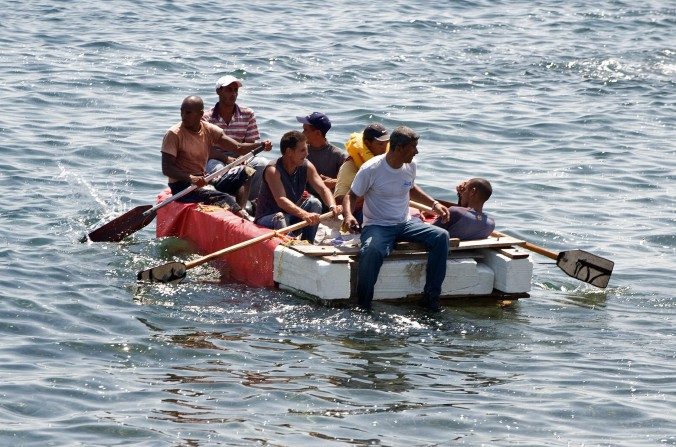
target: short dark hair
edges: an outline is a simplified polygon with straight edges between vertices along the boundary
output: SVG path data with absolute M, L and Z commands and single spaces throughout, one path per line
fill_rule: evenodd
M 487 201 L 492 194 L 492 187 L 489 181 L 485 179 L 481 178 L 471 178 L 468 183 L 468 187 L 475 188 L 482 198 L 483 201 Z
M 390 151 L 396 151 L 400 147 L 402 147 L 414 141 L 418 141 L 419 135 L 413 130 L 406 126 L 399 126 L 394 129 L 390 135 Z
M 288 148 L 294 149 L 297 144 L 301 142 L 306 141 L 306 136 L 302 132 L 295 130 L 284 133 L 280 141 L 280 150 L 283 156 Z

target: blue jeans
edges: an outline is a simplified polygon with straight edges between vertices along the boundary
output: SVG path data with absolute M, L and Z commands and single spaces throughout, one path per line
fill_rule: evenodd
M 358 305 L 370 311 L 374 293 L 374 289 L 384 258 L 390 254 L 396 241 L 416 242 L 424 244 L 428 250 L 426 273 L 426 282 L 423 292 L 423 304 L 432 309 L 437 309 L 439 305 L 439 299 L 442 284 L 446 274 L 446 265 L 449 248 L 449 237 L 447 231 L 438 227 L 421 222 L 415 218 L 404 223 L 389 226 L 371 225 L 364 226 L 361 233 L 361 245 L 358 270 L 358 280 L 357 287 Z
M 296 223 L 301 221 L 300 217 L 281 212 L 266 215 L 256 219 L 255 223 L 262 226 L 276 230 Z M 313 196 L 310 195 L 297 206 L 310 213 L 320 213 L 322 209 L 322 205 L 321 201 Z M 318 229 L 318 225 L 307 226 L 300 230 L 290 233 L 294 237 L 301 233 L 301 239 L 313 243 Z

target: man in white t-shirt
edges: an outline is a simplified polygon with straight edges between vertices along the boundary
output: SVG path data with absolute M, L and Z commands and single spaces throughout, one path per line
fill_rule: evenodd
M 447 208 L 433 199 L 415 184 L 416 164 L 412 158 L 417 154 L 418 134 L 408 127 L 399 126 L 390 134 L 390 150 L 385 154 L 373 157 L 362 165 L 343 201 L 343 214 L 345 223 L 352 232 L 359 231 L 359 224 L 352 213 L 354 204 L 360 197 L 364 199 L 357 289 L 358 305 L 367 310 L 371 309 L 375 283 L 384 259 L 392 250 L 396 241 L 418 242 L 424 244 L 428 250 L 426 282 L 421 304 L 433 311 L 438 311 L 441 286 L 446 273 L 446 263 L 449 247 L 449 236 L 444 229 L 424 223 L 417 219 L 411 219 L 409 212 L 409 201 L 414 200 L 431 206 L 444 220 L 448 220 L 449 212 Z

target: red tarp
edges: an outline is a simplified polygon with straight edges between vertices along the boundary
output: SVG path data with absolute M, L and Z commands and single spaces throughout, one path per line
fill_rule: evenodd
M 181 203 L 175 201 L 157 210 L 156 227 L 156 237 L 176 236 L 192 243 L 205 255 L 264 234 L 269 234 L 272 230 L 259 227 L 239 217 L 228 211 L 218 207 Z M 278 236 L 271 239 L 260 242 L 221 257 L 217 264 L 225 279 L 242 283 L 255 287 L 273 287 L 273 254 L 275 247 L 282 241 Z M 166 189 L 157 196 L 157 204 L 170 196 L 170 190 Z

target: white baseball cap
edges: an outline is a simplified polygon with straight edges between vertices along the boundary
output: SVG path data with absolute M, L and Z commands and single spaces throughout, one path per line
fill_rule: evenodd
M 235 83 L 239 86 L 237 87 L 242 87 L 243 84 L 242 81 L 234 76 L 230 75 L 226 75 L 221 77 L 217 80 L 216 89 L 227 86 L 232 85 L 230 84 Z

